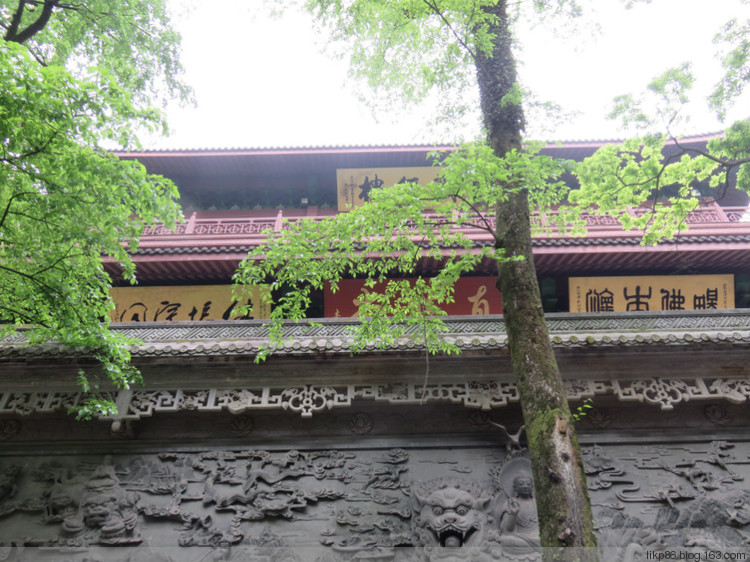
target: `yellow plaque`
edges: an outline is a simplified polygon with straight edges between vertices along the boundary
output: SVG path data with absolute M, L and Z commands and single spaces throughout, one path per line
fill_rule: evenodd
M 267 319 L 270 315 L 270 287 L 266 285 L 256 286 L 249 289 L 249 294 L 241 303 L 232 295 L 232 285 L 208 285 L 206 286 L 168 286 L 112 288 L 109 293 L 115 304 L 115 310 L 110 313 L 110 318 L 114 322 L 201 321 L 251 319 Z M 235 309 L 242 304 L 249 304 L 254 308 L 249 316 L 238 316 Z
M 570 312 L 613 312 L 679 310 L 723 309 L 734 308 L 734 275 L 720 275 L 646 276 L 600 277 L 569 278 Z
M 349 169 L 337 169 L 337 185 L 338 211 L 347 211 L 356 206 L 360 206 L 369 200 L 369 195 L 372 190 L 409 182 L 425 185 L 437 179 L 441 168 L 432 166 L 424 167 L 384 168 Z

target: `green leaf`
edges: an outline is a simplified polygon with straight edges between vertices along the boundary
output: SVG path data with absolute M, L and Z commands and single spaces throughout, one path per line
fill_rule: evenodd
M 137 145 L 137 131 L 161 125 L 162 115 L 145 103 L 150 81 L 166 77 L 163 64 L 178 64 L 176 60 L 145 60 L 142 50 L 157 49 L 151 55 L 165 58 L 172 47 L 160 52 L 154 41 L 162 41 L 166 32 L 149 18 L 160 18 L 161 4 L 135 1 L 113 10 L 111 3 L 91 2 L 74 11 L 66 8 L 54 13 L 46 26 L 23 43 L 0 40 L 0 284 L 0 321 L 6 334 L 25 324 L 30 345 L 41 344 L 50 340 L 85 351 L 99 361 L 100 367 L 81 374 L 78 381 L 85 392 L 96 393 L 102 387 L 126 388 L 141 381 L 139 372 L 131 366 L 127 346 L 134 342 L 108 331 L 108 314 L 112 306 L 108 294 L 112 281 L 103 269 L 103 256 L 123 265 L 126 279 L 133 280 L 134 268 L 129 252 L 136 249 L 145 224 L 163 223 L 169 228 L 182 218 L 173 182 L 150 174 L 137 162 L 120 160 L 103 147 Z M 110 407 L 105 402 L 92 402 L 87 412 Z M 34 19 L 26 12 L 20 30 Z M 80 67 L 83 60 L 97 63 L 97 67 Z M 134 41 L 143 34 L 151 36 L 140 43 Z M 0 9 L 7 10 L 12 3 L 0 3 Z M 108 31 L 101 37 L 92 35 L 98 31 Z

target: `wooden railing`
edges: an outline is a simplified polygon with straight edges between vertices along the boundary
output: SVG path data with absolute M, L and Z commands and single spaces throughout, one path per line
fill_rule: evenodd
M 168 230 L 160 225 L 149 227 L 144 232 L 144 239 L 152 239 L 156 237 L 195 237 L 200 238 L 219 237 L 262 238 L 264 230 L 281 231 L 289 223 L 301 219 L 297 216 L 284 218 L 283 211 L 279 210 L 276 216 L 237 218 L 199 218 L 195 212 L 174 230 Z M 736 224 L 745 224 L 750 231 L 750 211 L 745 207 L 721 207 L 715 204 L 711 204 L 692 211 L 685 221 L 693 230 L 698 231 Z M 598 233 L 605 231 L 622 231 L 617 219 L 609 215 L 583 214 L 587 228 Z M 635 209 L 630 212 L 636 216 L 648 213 L 649 209 Z M 475 230 L 465 226 L 456 228 L 469 232 Z M 550 213 L 546 213 L 546 222 L 552 222 Z M 478 227 L 481 220 L 477 218 L 474 222 Z M 436 221 L 440 221 L 439 217 L 435 216 Z M 494 218 L 489 221 L 494 225 Z
M 267 230 L 280 231 L 283 227 L 283 214 L 280 209 L 276 217 L 221 218 L 199 219 L 194 212 L 184 223 L 177 225 L 176 230 L 169 230 L 160 225 L 145 228 L 144 236 L 164 236 L 187 235 L 191 236 L 214 235 L 258 235 Z

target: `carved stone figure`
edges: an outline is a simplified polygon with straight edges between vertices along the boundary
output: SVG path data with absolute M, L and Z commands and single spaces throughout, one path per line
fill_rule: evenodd
M 142 542 L 136 507 L 138 496 L 122 488 L 112 465 L 105 461 L 94 472 L 85 485 L 78 512 L 63 520 L 61 540 L 74 543 L 111 545 L 120 544 L 136 544 Z
M 17 465 L 11 465 L 0 472 L 0 517 L 13 513 L 18 507 L 17 503 L 8 501 L 15 496 L 17 492 L 17 481 L 21 473 L 21 467 Z
M 681 549 L 703 559 L 713 553 L 746 552 L 750 541 L 747 527 L 750 523 L 750 493 L 740 484 L 747 476 L 747 458 L 732 452 L 736 444 L 724 441 L 714 441 L 704 445 L 669 445 L 653 446 L 633 453 L 633 449 L 624 449 L 629 455 L 620 455 L 623 468 L 613 471 L 609 463 L 587 464 L 587 475 L 595 469 L 605 485 L 591 486 L 593 505 L 604 508 L 595 514 L 599 546 L 605 548 L 617 547 L 623 553 L 622 560 L 627 561 L 642 558 L 644 549 L 652 551 Z M 585 454 L 591 460 L 609 458 L 608 454 L 596 447 Z M 600 504 L 595 495 L 612 487 L 612 491 L 602 495 Z
M 79 506 L 76 499 L 81 488 L 73 486 L 54 483 L 50 489 L 42 518 L 45 523 L 60 522 L 75 516 Z
M 12 497 L 16 494 L 17 488 L 16 482 L 21 473 L 21 467 L 16 465 L 12 465 L 1 471 L 0 474 L 0 501 L 2 501 Z
M 179 546 L 209 546 L 221 549 L 227 549 L 233 545 L 237 544 L 243 539 L 243 535 L 239 532 L 238 525 L 239 521 L 235 519 L 228 530 L 221 529 L 215 523 L 211 515 L 199 516 L 188 512 L 184 512 L 179 515 L 183 522 L 182 526 L 183 530 L 178 539 Z
M 747 546 L 746 538 L 740 529 L 750 524 L 750 491 L 746 490 L 738 493 L 726 494 L 722 496 L 710 495 L 703 495 L 689 506 L 682 509 L 665 506 L 658 511 L 655 527 L 669 537 L 667 542 L 671 546 L 689 546 L 702 547 L 719 551 Z M 697 528 L 703 531 L 696 532 Z
M 533 492 L 533 481 L 530 474 L 523 472 L 514 477 L 512 496 L 507 499 L 501 509 L 500 525 L 501 533 L 501 543 L 508 544 L 539 545 L 539 529 L 537 513 Z
M 688 506 L 665 505 L 659 508 L 653 525 L 647 525 L 637 518 L 627 516 L 620 511 L 609 507 L 599 511 L 595 518 L 598 530 L 597 535 L 599 546 L 605 549 L 615 547 L 622 549 L 624 562 L 643 558 L 644 549 L 653 551 L 681 549 L 687 552 L 693 551 L 705 557 L 707 553 L 744 552 L 748 543 L 742 528 L 750 523 L 750 491 L 720 497 L 705 493 Z
M 434 480 L 412 485 L 412 529 L 416 545 L 425 546 L 462 547 L 482 545 L 486 531 L 491 523 L 488 507 L 493 494 L 490 489 L 475 482 L 449 478 L 441 478 Z
M 600 559 L 605 560 L 618 553 L 620 562 L 633 562 L 646 559 L 646 551 L 664 550 L 665 545 L 661 535 L 653 526 L 647 525 L 638 518 L 628 516 L 619 509 L 611 507 L 605 507 L 597 513 L 595 519 L 597 527 L 597 539 L 601 554 Z
M 534 559 L 539 556 L 540 546 L 538 516 L 533 491 L 533 481 L 530 462 L 527 458 L 516 456 L 505 462 L 500 471 L 493 475 L 499 488 L 495 503 L 494 512 L 498 525 L 493 542 L 501 544 L 503 557 L 517 559 Z

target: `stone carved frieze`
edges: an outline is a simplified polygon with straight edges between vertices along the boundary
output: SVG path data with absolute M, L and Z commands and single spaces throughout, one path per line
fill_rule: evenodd
M 450 476 L 413 484 L 411 497 L 412 513 L 412 541 L 425 560 L 449 559 L 454 560 L 541 560 L 538 520 L 530 462 L 522 451 L 515 451 L 496 464 L 481 479 Z
M 232 433 L 242 437 L 250 435 L 255 428 L 255 421 L 252 416 L 245 414 L 234 416 L 230 425 Z
M 663 410 L 671 410 L 676 405 L 693 399 L 710 397 L 712 393 L 701 378 L 690 381 L 686 381 L 678 379 L 667 379 L 656 377 L 652 379 L 626 382 L 614 381 L 613 386 L 616 395 L 623 401 L 639 401 L 658 406 Z M 736 392 L 723 393 L 726 399 L 735 398 Z
M 518 450 L 511 455 L 480 449 L 396 449 L 365 450 L 226 450 L 61 458 L 25 458 L 20 462 L 0 462 L 0 548 L 26 548 L 29 552 L 76 553 L 70 560 L 96 559 L 99 549 L 118 545 L 122 560 L 203 560 L 209 551 L 215 560 L 239 560 L 265 553 L 284 553 L 283 559 L 307 559 L 294 548 L 317 548 L 326 555 L 321 559 L 350 560 L 377 555 L 395 560 L 433 559 L 434 549 L 479 547 L 492 560 L 527 536 L 534 516 L 527 508 L 532 492 L 524 483 L 528 462 Z
M 9 465 L 0 472 L 0 517 L 13 512 L 16 508 L 11 500 L 17 494 L 17 481 L 21 473 L 21 466 L 17 465 Z
M 644 550 L 664 551 L 678 549 L 700 553 L 748 552 L 750 544 L 750 494 L 746 481 L 750 476 L 750 444 L 712 441 L 703 444 L 630 446 L 596 446 L 584 448 L 584 462 L 601 548 L 620 548 L 632 559 L 643 557 Z
M 338 407 L 350 407 L 358 400 L 374 400 L 393 404 L 414 405 L 426 402 L 446 402 L 484 411 L 500 408 L 519 401 L 517 385 L 512 382 L 485 382 L 446 384 L 399 383 L 384 385 L 352 385 L 329 386 L 306 385 L 284 388 L 209 389 L 196 391 L 172 390 L 128 390 L 107 396 L 118 404 L 119 415 L 100 418 L 115 421 L 132 421 L 162 413 L 185 411 L 212 412 L 227 411 L 235 415 L 262 410 L 286 410 L 306 418 Z M 724 400 L 738 405 L 750 401 L 750 378 L 715 378 L 671 379 L 654 377 L 645 379 L 622 381 L 566 380 L 565 387 L 569 400 L 577 401 L 597 396 L 613 396 L 622 402 L 637 401 L 668 411 L 678 405 L 697 400 Z M 26 415 L 68 410 L 85 400 L 85 395 L 73 392 L 10 392 L 0 392 L 0 414 Z M 0 427 L 0 438 L 9 438 L 18 430 L 18 425 Z M 123 426 L 117 425 L 116 432 L 120 432 Z
M 715 425 L 724 426 L 730 424 L 733 420 L 726 407 L 721 404 L 710 404 L 705 406 L 704 411 L 705 417 Z
M 109 457 L 105 457 L 97 466 L 75 467 L 66 466 L 59 462 L 42 463 L 29 473 L 27 479 L 18 465 L 11 465 L 3 470 L 1 480 L 13 481 L 13 490 L 0 499 L 0 515 L 6 519 L 23 518 L 33 514 L 40 523 L 57 529 L 57 534 L 45 539 L 32 537 L 26 541 L 28 545 L 67 548 L 84 548 L 94 545 L 137 545 L 142 541 L 141 528 L 137 506 L 139 494 L 124 487 Z M 23 479 L 42 492 L 35 496 L 16 494 Z
M 530 464 L 524 450 L 506 450 L 500 443 L 497 447 L 283 450 L 252 449 L 173 452 L 103 456 L 7 457 L 0 458 L 0 548 L 63 553 L 71 562 L 87 559 L 158 560 L 244 560 L 269 555 L 291 560 L 307 560 L 304 549 L 314 549 L 315 559 L 341 561 L 377 558 L 397 561 L 442 559 L 448 555 L 468 560 L 534 560 L 539 558 L 538 523 Z M 746 552 L 750 541 L 750 442 L 716 441 L 645 445 L 616 444 L 584 447 L 584 462 L 601 548 L 617 548 L 623 560 L 649 549 L 709 549 Z M 98 555 L 99 550 L 117 546 L 118 557 Z
M 374 422 L 372 416 L 364 413 L 356 413 L 349 419 L 349 428 L 352 433 L 359 435 L 363 435 L 371 432 L 374 426 Z

